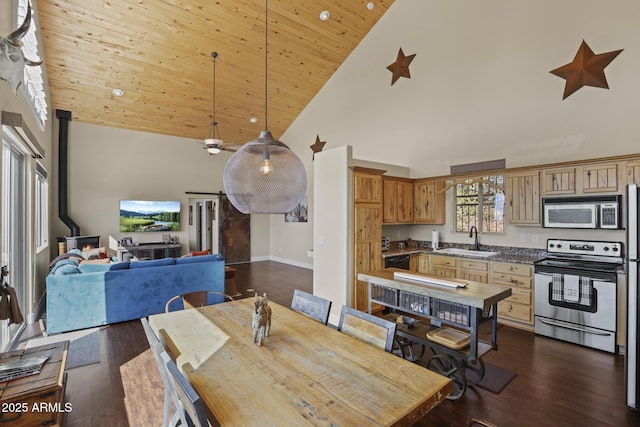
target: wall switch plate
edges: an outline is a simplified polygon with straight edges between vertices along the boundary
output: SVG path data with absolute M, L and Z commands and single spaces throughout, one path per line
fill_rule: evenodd
M 524 243 L 527 242 L 527 235 L 525 234 L 521 234 L 520 237 L 520 242 Z
M 532 235 L 532 242 L 535 243 L 539 243 L 539 236 L 537 234 L 533 234 L 535 235 Z

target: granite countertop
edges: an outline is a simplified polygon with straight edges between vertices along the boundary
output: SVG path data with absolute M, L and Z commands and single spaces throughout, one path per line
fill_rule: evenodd
M 417 247 L 409 247 L 402 249 L 393 249 L 382 252 L 382 259 L 394 256 L 416 254 L 422 253 L 429 254 L 433 253 L 444 256 L 450 256 L 460 258 L 465 258 L 481 260 L 515 263 L 528 264 L 532 264 L 536 261 L 544 257 L 539 250 L 524 248 L 500 247 L 489 247 L 485 248 L 495 252 L 500 252 L 499 254 L 487 257 L 481 256 L 474 256 L 462 254 L 452 254 L 435 251 L 431 248 Z

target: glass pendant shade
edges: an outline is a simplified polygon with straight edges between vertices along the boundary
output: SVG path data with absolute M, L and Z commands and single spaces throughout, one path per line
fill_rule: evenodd
M 232 204 L 243 214 L 259 213 L 269 214 L 290 212 L 300 203 L 306 192 L 307 178 L 303 163 L 284 143 L 274 139 L 269 131 L 261 131 L 260 137 L 245 144 L 229 158 L 224 171 L 223 182 L 226 194 Z

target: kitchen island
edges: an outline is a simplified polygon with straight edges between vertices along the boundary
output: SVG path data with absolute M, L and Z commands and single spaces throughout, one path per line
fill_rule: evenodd
M 459 394 L 453 393 L 455 398 L 460 397 L 466 387 L 464 376 L 464 370 L 469 367 L 483 367 L 480 359 L 486 352 L 497 348 L 497 303 L 511 296 L 512 291 L 510 287 L 456 279 L 447 279 L 416 273 L 407 274 L 405 270 L 391 268 L 371 271 L 358 274 L 358 279 L 368 283 L 368 311 L 372 313 L 372 303 L 379 304 L 395 312 L 417 315 L 424 320 L 418 329 L 398 327 L 397 334 L 411 346 L 416 343 L 430 348 L 445 374 L 454 380 L 454 389 L 457 381 Z M 460 330 L 469 334 L 468 346 L 458 347 L 430 339 L 429 332 L 438 332 L 439 327 L 441 331 L 458 333 Z M 478 339 L 478 327 L 484 323 L 491 323 L 491 338 L 489 343 Z M 447 361 L 451 366 L 444 365 L 440 359 Z M 445 355 L 436 355 L 438 351 Z M 447 329 L 449 325 L 455 329 Z

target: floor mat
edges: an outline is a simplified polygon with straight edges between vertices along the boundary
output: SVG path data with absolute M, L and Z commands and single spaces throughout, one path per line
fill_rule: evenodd
M 485 362 L 485 374 L 482 380 L 478 383 L 476 385 L 496 394 L 501 393 L 508 384 L 516 377 L 516 373 L 507 369 Z M 471 371 L 467 371 L 467 376 L 469 381 L 473 381 L 475 374 Z
M 67 357 L 66 370 L 101 362 L 101 349 L 99 328 L 94 328 L 85 330 L 39 338 L 29 340 L 25 347 L 28 348 L 49 344 L 66 340 L 70 341 Z

